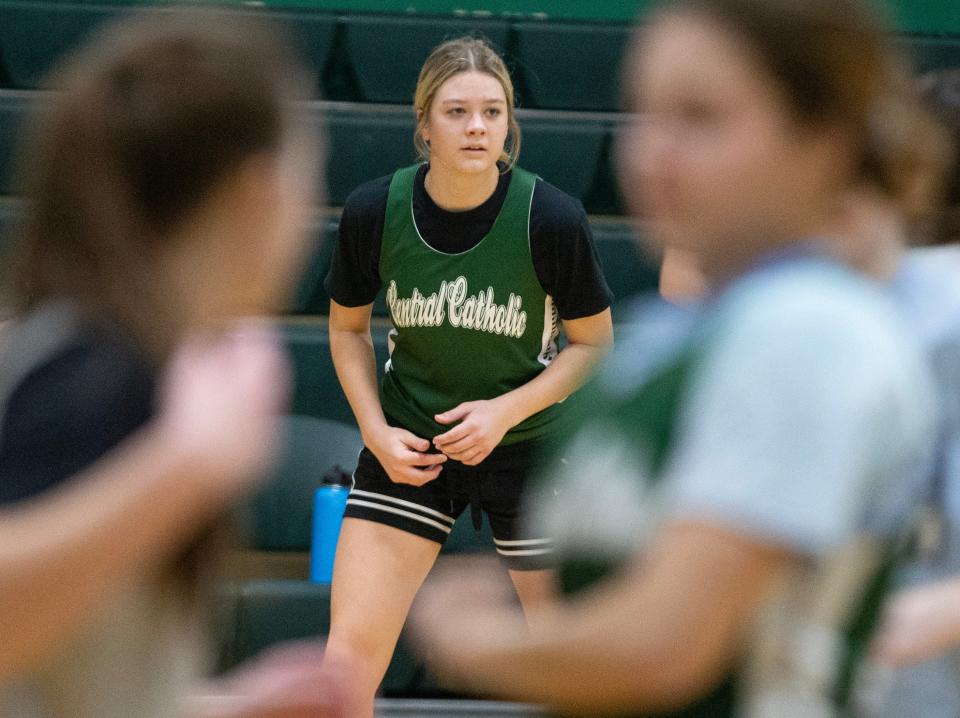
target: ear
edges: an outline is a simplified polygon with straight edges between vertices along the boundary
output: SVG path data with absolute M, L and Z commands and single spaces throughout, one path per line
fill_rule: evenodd
M 417 123 L 423 123 L 419 131 L 422 140 L 429 145 L 430 141 L 429 118 L 425 116 L 425 111 L 422 109 L 417 109 Z

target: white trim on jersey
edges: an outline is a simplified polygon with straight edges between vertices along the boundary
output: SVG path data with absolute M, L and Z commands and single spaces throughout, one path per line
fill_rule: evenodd
M 558 312 L 552 296 L 548 294 L 545 298 L 544 311 L 544 325 L 540 351 L 537 357 L 538 362 L 546 367 L 558 356 L 559 319 Z
M 392 369 L 392 357 L 395 347 L 395 339 L 398 335 L 398 330 L 394 327 L 390 329 L 387 335 L 387 340 L 388 358 L 384 365 L 385 372 L 390 372 Z

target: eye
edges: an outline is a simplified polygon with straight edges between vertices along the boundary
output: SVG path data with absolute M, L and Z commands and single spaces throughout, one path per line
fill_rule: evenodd
M 464 114 L 464 108 L 460 107 L 454 107 L 447 110 L 447 114 L 451 116 L 458 116 Z
M 498 108 L 488 108 L 487 111 L 487 115 L 490 117 L 497 117 L 501 114 L 501 110 Z

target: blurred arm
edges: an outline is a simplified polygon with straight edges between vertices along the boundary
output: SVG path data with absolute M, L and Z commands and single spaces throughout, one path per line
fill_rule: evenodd
M 240 325 L 235 332 L 213 343 L 203 337 L 185 343 L 171 362 L 161 390 L 162 414 L 96 463 L 42 496 L 0 511 L 0 678 L 34 667 L 78 631 L 106 597 L 164 560 L 191 538 L 216 511 L 262 476 L 276 448 L 277 416 L 287 400 L 287 366 L 277 336 L 266 327 Z
M 621 575 L 574 601 L 547 608 L 529 622 L 536 629 L 527 633 L 520 615 L 473 605 L 474 619 L 468 636 L 455 632 L 450 640 L 442 634 L 452 626 L 443 621 L 435 632 L 428 627 L 436 621 L 436 611 L 462 616 L 455 605 L 445 610 L 440 602 L 451 603 L 451 596 L 440 587 L 419 613 L 426 631 L 424 641 L 434 656 L 442 678 L 462 687 L 508 698 L 545 704 L 558 711 L 592 715 L 614 714 L 629 710 L 666 710 L 684 705 L 710 690 L 725 675 L 742 646 L 743 634 L 775 577 L 788 563 L 790 555 L 721 528 L 699 523 L 668 524 L 645 559 L 637 561 Z
M 168 556 L 197 530 L 211 513 L 211 504 L 197 488 L 206 482 L 193 458 L 157 426 L 149 426 L 124 443 L 120 448 L 51 494 L 0 512 L 0 649 L 0 678 L 31 667 L 58 648 L 115 588 Z

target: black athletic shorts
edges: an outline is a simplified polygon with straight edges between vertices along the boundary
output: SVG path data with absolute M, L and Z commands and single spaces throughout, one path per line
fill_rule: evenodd
M 438 478 L 422 486 L 393 483 L 376 457 L 366 447 L 361 451 L 353 478 L 354 482 L 343 517 L 363 519 L 391 526 L 442 544 L 450 533 L 455 522 L 469 505 L 475 530 L 481 529 L 482 514 L 486 513 L 494 538 L 496 551 L 510 570 L 537 570 L 551 567 L 553 548 L 547 537 L 527 535 L 520 513 L 528 477 L 538 468 L 535 463 L 536 447 L 527 442 L 497 449 L 488 459 L 474 467 L 452 460 L 445 462 Z

